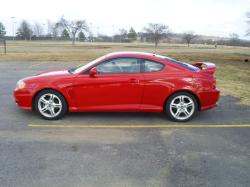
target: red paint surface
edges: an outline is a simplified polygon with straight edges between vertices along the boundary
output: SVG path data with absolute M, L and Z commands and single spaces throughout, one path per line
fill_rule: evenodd
M 152 54 L 142 53 L 133 53 L 125 52 L 123 53 L 116 53 L 107 55 L 106 57 L 89 68 L 89 70 L 98 64 L 109 59 L 120 57 L 132 57 L 148 59 L 161 63 L 165 65 L 164 69 L 158 72 L 119 74 L 98 74 L 91 76 L 82 72 L 78 74 L 71 74 L 66 70 L 62 70 L 44 73 L 23 79 L 27 86 L 23 89 L 14 91 L 14 95 L 17 105 L 25 109 L 32 109 L 32 103 L 34 98 L 38 92 L 44 89 L 53 89 L 61 93 L 65 98 L 69 107 L 69 111 L 73 112 L 80 111 L 133 111 L 156 112 L 162 112 L 165 102 L 169 96 L 179 91 L 186 91 L 191 93 L 197 97 L 201 111 L 215 107 L 219 97 L 219 92 L 216 87 L 214 74 L 215 70 L 215 65 L 211 64 L 207 64 L 208 68 L 203 70 L 200 63 L 194 64 L 202 70 L 192 71 L 179 65 L 162 59 Z

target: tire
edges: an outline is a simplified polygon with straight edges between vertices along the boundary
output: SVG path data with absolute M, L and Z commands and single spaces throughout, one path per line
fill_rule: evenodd
M 196 98 L 191 94 L 186 92 L 178 92 L 169 97 L 166 103 L 165 110 L 165 112 L 169 118 L 173 121 L 180 122 L 184 122 L 188 121 L 193 118 L 196 114 L 198 110 L 198 106 Z
M 56 120 L 61 118 L 66 114 L 68 110 L 68 106 L 66 101 L 64 97 L 59 93 L 57 91 L 51 90 L 43 90 L 37 95 L 34 101 L 34 104 L 36 112 L 43 118 L 49 120 Z

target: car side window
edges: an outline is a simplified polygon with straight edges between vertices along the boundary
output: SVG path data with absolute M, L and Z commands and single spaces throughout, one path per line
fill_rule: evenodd
M 164 65 L 160 63 L 148 60 L 145 60 L 144 63 L 144 72 L 156 72 L 162 70 L 164 67 Z
M 99 74 L 117 74 L 134 73 L 139 73 L 140 71 L 140 62 L 138 59 L 134 58 L 118 58 L 114 59 L 103 62 L 96 67 Z

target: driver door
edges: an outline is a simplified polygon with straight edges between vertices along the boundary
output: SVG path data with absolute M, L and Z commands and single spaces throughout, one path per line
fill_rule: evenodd
M 88 75 L 79 75 L 76 79 L 74 88 L 74 92 L 76 97 L 78 108 L 83 111 L 117 111 L 121 110 L 132 111 L 138 111 L 142 100 L 143 86 L 142 84 L 143 76 L 140 72 L 141 66 L 141 60 L 136 58 L 125 57 L 121 58 L 117 58 L 105 61 L 100 64 L 96 66 L 97 73 L 93 78 Z

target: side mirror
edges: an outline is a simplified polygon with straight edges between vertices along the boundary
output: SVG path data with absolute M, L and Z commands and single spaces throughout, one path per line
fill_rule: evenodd
M 91 77 L 95 77 L 97 73 L 97 68 L 95 67 L 91 69 L 89 73 L 90 78 Z

